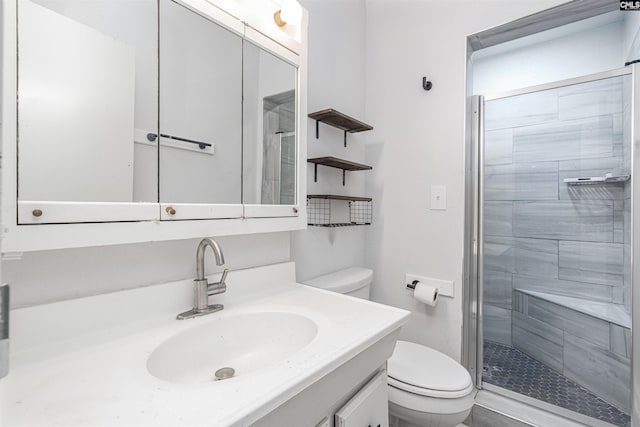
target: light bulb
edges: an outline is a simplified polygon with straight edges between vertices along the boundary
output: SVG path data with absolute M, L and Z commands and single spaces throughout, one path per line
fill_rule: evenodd
M 303 12 L 301 5 L 295 0 L 282 0 L 280 12 L 279 17 L 284 24 L 294 25 L 295 26 L 300 24 L 302 18 Z

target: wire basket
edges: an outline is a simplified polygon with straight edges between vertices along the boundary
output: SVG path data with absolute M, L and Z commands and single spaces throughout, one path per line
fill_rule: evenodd
M 372 222 L 372 201 L 349 200 L 349 222 L 343 222 L 335 221 L 332 216 L 332 202 L 336 203 L 345 202 L 333 199 L 311 198 L 307 200 L 307 209 L 308 225 L 312 226 L 333 227 L 338 227 L 362 225 L 370 225 Z

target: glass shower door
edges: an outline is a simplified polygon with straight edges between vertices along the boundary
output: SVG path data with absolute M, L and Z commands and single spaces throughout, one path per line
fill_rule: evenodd
M 631 74 L 623 71 L 539 87 L 485 100 L 480 195 L 482 261 L 480 272 L 482 299 L 482 387 L 498 391 L 505 390 L 559 407 L 559 412 L 575 413 L 620 426 L 630 425 L 631 395 Z

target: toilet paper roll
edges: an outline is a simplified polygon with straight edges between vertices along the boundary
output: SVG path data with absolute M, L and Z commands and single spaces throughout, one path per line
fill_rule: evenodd
M 439 293 L 438 288 L 432 285 L 419 282 L 415 286 L 413 297 L 419 301 L 429 306 L 435 306 L 437 303 Z

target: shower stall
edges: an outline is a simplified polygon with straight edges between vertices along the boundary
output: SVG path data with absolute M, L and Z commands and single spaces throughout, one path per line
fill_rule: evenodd
M 469 347 L 466 360 L 479 387 L 590 425 L 630 426 L 633 408 L 632 347 L 633 308 L 632 275 L 633 166 L 634 75 L 632 66 L 621 69 L 514 91 L 496 96 L 474 96 L 471 101 L 471 156 L 468 233 L 471 259 L 467 266 L 470 285 Z

